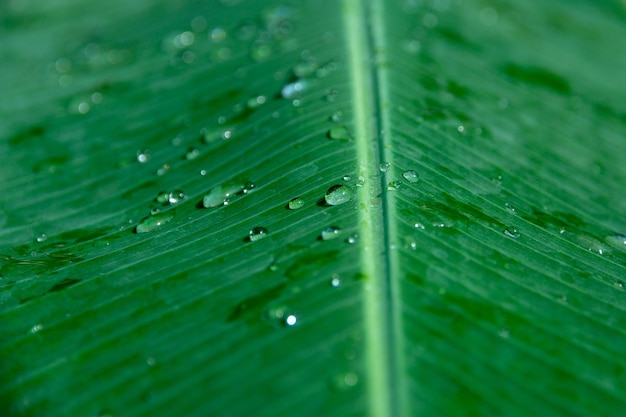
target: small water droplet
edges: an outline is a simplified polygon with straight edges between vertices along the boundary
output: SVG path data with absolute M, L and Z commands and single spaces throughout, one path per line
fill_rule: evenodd
M 197 158 L 200 154 L 200 151 L 196 148 L 189 148 L 185 154 L 185 159 L 188 160 L 193 160 Z
M 364 176 L 360 175 L 356 184 L 357 187 L 363 187 L 365 183 L 366 179 Z
M 339 122 L 343 121 L 343 112 L 339 110 L 337 111 L 336 111 L 331 115 L 330 120 L 334 122 Z
M 31 328 L 30 332 L 34 334 L 40 332 L 42 329 L 43 331 L 43 325 L 41 324 L 36 324 Z
M 162 176 L 170 169 L 170 165 L 168 163 L 164 163 L 161 168 L 160 167 L 157 171 L 157 175 Z
M 174 215 L 174 211 L 169 211 L 165 212 L 159 213 L 152 215 L 152 214 L 142 219 L 136 226 L 135 230 L 136 234 L 145 233 L 152 231 L 173 219 Z
M 151 209 L 150 214 L 153 215 L 154 215 L 160 212 L 161 211 L 160 208 L 156 207 L 155 207 Z
M 334 88 L 333 88 L 326 90 L 325 95 L 325 97 L 326 101 L 331 102 L 335 101 L 339 96 L 340 93 L 338 89 Z
M 346 240 L 346 242 L 350 244 L 354 244 L 358 242 L 359 238 L 360 237 L 358 233 L 352 233 Z
M 402 175 L 404 179 L 410 183 L 417 183 L 419 180 L 419 174 L 414 170 L 405 170 Z
M 616 281 L 614 285 L 615 285 L 616 288 L 622 289 L 624 288 L 624 284 L 623 281 L 619 280 L 617 281 Z
M 384 162 L 379 165 L 380 171 L 384 173 L 388 172 L 391 166 L 392 165 L 388 162 Z
M 400 181 L 392 181 L 388 183 L 388 185 L 387 190 L 392 191 L 394 191 L 400 189 L 402 185 L 402 182 Z
M 137 157 L 137 161 L 140 163 L 145 163 L 149 160 L 150 156 L 150 151 L 148 150 L 140 150 L 136 152 Z
M 339 227 L 333 226 L 329 226 L 322 230 L 321 235 L 322 240 L 329 240 L 336 239 L 340 234 L 341 230 Z
M 296 316 L 293 314 L 289 314 L 285 319 L 285 324 L 288 326 L 294 326 L 296 325 L 298 320 Z
M 349 175 L 345 175 L 342 177 L 343 181 L 349 181 L 351 180 L 351 176 Z
M 169 197 L 170 193 L 166 191 L 162 191 L 158 193 L 156 199 L 155 197 L 156 202 L 163 204 L 167 203 L 169 201 Z
M 306 82 L 302 80 L 297 80 L 285 85 L 281 90 L 281 96 L 286 99 L 293 99 L 299 97 L 306 87 Z
M 351 136 L 347 128 L 343 125 L 336 125 L 332 127 L 328 131 L 327 135 L 329 139 L 336 140 L 346 141 L 350 139 Z
M 303 199 L 299 197 L 296 197 L 291 200 L 290 200 L 288 204 L 288 208 L 291 210 L 294 210 L 299 209 L 303 207 L 305 203 Z
M 259 96 L 251 98 L 247 101 L 247 107 L 250 109 L 255 109 L 259 107 L 264 104 L 267 100 L 266 96 L 260 95 Z
M 341 373 L 334 376 L 331 380 L 331 388 L 340 391 L 344 391 L 349 389 L 357 385 L 359 379 L 357 374 L 353 372 L 349 372 L 345 373 Z
M 511 212 L 514 213 L 516 213 L 516 209 L 510 204 L 509 203 L 505 203 L 505 208 Z
M 234 183 L 229 183 L 227 184 L 219 185 L 210 190 L 203 198 L 203 206 L 206 208 L 211 208 L 223 205 L 227 205 L 230 198 L 242 192 L 243 188 L 240 184 Z
M 228 130 L 224 130 L 221 135 L 222 139 L 227 140 L 231 139 L 233 137 L 234 129 L 226 129 Z
M 518 239 L 521 235 L 517 228 L 509 227 L 503 231 L 504 235 L 510 238 L 514 239 Z
M 179 203 L 180 201 L 184 200 L 186 196 L 185 195 L 183 191 L 179 190 L 175 190 L 170 193 L 169 193 L 167 202 L 171 205 L 175 205 Z
M 417 250 L 417 243 L 413 241 L 411 243 L 410 241 L 409 248 L 412 250 Z
M 249 231 L 249 240 L 252 242 L 260 240 L 264 238 L 268 235 L 268 231 L 266 228 L 262 227 L 255 227 Z
M 415 228 L 419 230 L 425 230 L 425 227 L 422 223 L 416 222 L 414 225 Z
M 42 233 L 42 234 L 37 237 L 36 240 L 37 242 L 41 243 L 47 240 L 47 235 Z
M 348 202 L 354 197 L 354 192 L 350 186 L 346 185 L 334 185 L 328 189 L 325 195 L 325 200 L 327 204 L 334 206 L 343 204 Z
M 338 274 L 333 274 L 333 276 L 331 278 L 331 286 L 334 287 L 339 287 L 341 284 L 341 280 Z

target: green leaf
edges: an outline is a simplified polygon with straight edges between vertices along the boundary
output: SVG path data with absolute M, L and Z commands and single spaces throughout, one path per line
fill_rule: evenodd
M 365 1 L 119 1 L 5 2 L 0 5 L 0 152 L 4 156 L 0 173 L 0 409 L 5 416 L 284 416 L 534 415 L 617 416 L 626 405 L 624 280 L 626 276 L 626 164 L 626 33 L 624 6 L 615 1 Z

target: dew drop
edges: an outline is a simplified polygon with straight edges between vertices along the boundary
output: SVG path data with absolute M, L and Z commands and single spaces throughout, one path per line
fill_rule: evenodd
M 521 235 L 518 229 L 511 227 L 504 229 L 503 234 L 506 236 L 513 239 L 518 239 Z
M 263 227 L 255 227 L 249 231 L 249 240 L 252 242 L 260 240 L 266 237 L 268 233 L 267 229 Z
M 384 162 L 379 165 L 380 171 L 384 173 L 388 172 L 391 166 L 392 165 L 388 162 Z
M 343 204 L 348 202 L 354 197 L 354 192 L 350 186 L 346 185 L 334 185 L 328 189 L 325 195 L 325 200 L 327 204 L 334 206 Z
M 419 174 L 414 170 L 405 170 L 402 175 L 404 179 L 410 183 L 417 183 L 419 180 Z
M 343 112 L 338 110 L 339 111 L 336 111 L 331 115 L 330 120 L 334 122 L 339 122 L 343 121 L 344 115 L 343 117 Z
M 350 134 L 347 128 L 343 125 L 337 125 L 330 128 L 327 135 L 329 139 L 336 140 L 346 141 L 350 139 Z
M 47 235 L 42 233 L 42 234 L 37 237 L 36 240 L 37 242 L 41 243 L 47 240 Z
M 259 107 L 266 102 L 267 98 L 263 95 L 259 95 L 259 96 L 251 98 L 247 101 L 247 107 L 250 109 L 255 109 Z
M 153 215 L 154 215 L 160 212 L 161 211 L 160 208 L 156 207 L 155 207 L 151 209 L 150 214 Z
M 200 154 L 200 151 L 196 148 L 189 148 L 185 155 L 185 159 L 188 160 L 193 160 L 197 158 Z
M 136 152 L 137 158 L 136 156 L 137 160 L 140 163 L 145 163 L 149 160 L 150 156 L 150 151 L 148 150 L 140 150 Z
M 303 199 L 299 197 L 296 197 L 291 200 L 290 200 L 288 204 L 288 208 L 291 210 L 294 210 L 299 209 L 303 207 L 305 203 Z
M 285 318 L 285 324 L 288 326 L 295 326 L 297 323 L 297 318 L 295 315 L 291 314 Z
M 360 175 L 356 184 L 357 187 L 363 187 L 365 183 L 366 179 L 364 176 Z
M 334 101 L 338 98 L 340 93 L 338 89 L 334 88 L 330 89 L 328 89 L 325 93 L 325 97 L 326 101 L 330 102 Z
M 156 229 L 164 224 L 169 222 L 173 219 L 174 215 L 174 211 L 169 211 L 148 216 L 142 219 L 136 226 L 135 231 L 137 234 L 150 232 Z
M 326 241 L 329 240 L 335 239 L 340 236 L 341 229 L 335 226 L 329 226 L 322 230 L 321 235 L 322 240 Z
M 425 230 L 425 228 L 424 224 L 418 222 L 417 221 L 414 225 L 415 228 L 419 230 Z
M 511 212 L 514 213 L 516 213 L 516 209 L 511 204 L 507 202 L 506 204 L 505 202 L 505 208 Z
M 388 185 L 387 190 L 392 191 L 394 191 L 400 189 L 402 185 L 402 182 L 400 181 L 392 181 L 388 183 Z
M 626 251 L 626 236 L 621 234 L 613 234 L 605 237 L 605 241 L 616 248 Z
M 617 288 L 622 289 L 624 288 L 624 284 L 623 281 L 619 280 L 615 282 L 614 285 Z
M 341 280 L 338 274 L 333 274 L 333 275 L 331 279 L 331 286 L 334 287 L 339 287 L 341 284 Z
M 243 187 L 241 191 L 244 194 L 248 194 L 252 192 L 255 189 L 256 185 L 252 182 L 246 182 Z
M 156 202 L 161 203 L 163 204 L 168 202 L 170 193 L 166 191 L 162 191 L 158 193 L 156 199 L 155 197 Z
M 349 175 L 345 175 L 342 177 L 343 181 L 349 181 L 351 180 L 351 176 Z
M 297 80 L 285 85 L 281 90 L 281 96 L 286 99 L 293 99 L 299 97 L 300 95 L 306 87 L 306 82 L 302 80 Z
M 217 186 L 212 189 L 204 196 L 203 201 L 203 206 L 206 208 L 211 208 L 223 205 L 227 205 L 230 198 L 243 190 L 243 188 L 240 184 L 234 183 L 230 183 Z
M 41 324 L 37 324 L 33 326 L 30 331 L 34 334 L 40 332 L 42 329 L 43 331 L 43 325 Z
M 227 140 L 231 139 L 233 136 L 233 129 L 226 129 L 228 130 L 223 131 L 221 137 L 223 138 L 221 139 Z
M 354 244 L 358 242 L 359 238 L 360 237 L 358 233 L 352 233 L 346 240 L 346 242 L 350 244 Z
M 186 196 L 185 195 L 183 191 L 179 190 L 175 190 L 170 193 L 169 193 L 167 202 L 171 205 L 175 205 L 179 203 L 180 201 L 184 200 Z

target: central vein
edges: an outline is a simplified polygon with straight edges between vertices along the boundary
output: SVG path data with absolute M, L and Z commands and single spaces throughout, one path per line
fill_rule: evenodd
M 368 397 L 370 401 L 370 416 L 375 417 L 396 417 L 407 415 L 402 347 L 399 306 L 399 291 L 394 273 L 397 269 L 398 261 L 391 247 L 391 236 L 395 236 L 395 227 L 391 215 L 394 211 L 393 201 L 387 199 L 385 182 L 379 168 L 382 161 L 387 162 L 386 153 L 389 143 L 384 133 L 389 125 L 388 112 L 381 110 L 389 105 L 387 86 L 379 61 L 385 49 L 383 20 L 384 12 L 383 0 L 344 0 L 345 29 L 348 52 L 348 63 L 352 86 L 352 100 L 354 113 L 356 146 L 360 164 L 358 173 L 366 179 L 359 198 L 360 229 L 363 235 L 361 241 L 361 255 L 367 279 L 364 289 L 364 309 L 366 324 L 366 352 Z

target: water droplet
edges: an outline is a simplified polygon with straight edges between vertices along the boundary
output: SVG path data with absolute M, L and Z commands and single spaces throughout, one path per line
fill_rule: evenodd
M 249 194 L 250 193 L 255 189 L 256 185 L 252 182 L 246 182 L 243 187 L 241 191 L 241 193 L 245 194 Z
M 341 280 L 338 274 L 333 274 L 333 275 L 331 279 L 331 286 L 334 287 L 339 287 L 341 284 Z
M 412 250 L 417 250 L 417 243 L 413 241 L 409 244 L 409 248 Z
M 579 244 L 584 248 L 589 251 L 600 255 L 604 255 L 609 249 L 600 241 L 588 235 L 578 235 L 577 238 Z
M 200 155 L 200 151 L 196 148 L 189 148 L 185 155 L 185 159 L 187 160 L 191 160 L 195 159 Z
M 183 191 L 179 190 L 175 190 L 170 193 L 169 193 L 167 202 L 171 205 L 175 205 L 179 203 L 180 201 L 184 200 L 186 196 L 185 195 Z
M 170 165 L 168 163 L 164 163 L 161 168 L 160 167 L 157 171 L 157 175 L 161 176 L 165 174 L 170 169 Z
M 380 171 L 384 173 L 388 172 L 391 166 L 392 165 L 388 162 L 384 162 L 379 165 Z
M 163 204 L 168 202 L 170 193 L 166 191 L 162 191 L 158 193 L 156 199 L 155 197 L 156 202 L 161 203 Z
M 360 237 L 358 233 L 352 233 L 346 240 L 346 242 L 350 244 L 354 244 L 358 242 L 359 238 Z
M 154 215 L 160 212 L 161 211 L 160 208 L 156 207 L 152 208 L 150 212 L 152 216 L 153 215 Z
M 341 125 L 337 125 L 330 128 L 327 135 L 329 139 L 346 141 L 350 139 L 350 134 L 348 130 L 345 126 Z
M 615 285 L 616 288 L 622 289 L 624 288 L 624 284 L 623 281 L 619 280 L 617 281 L 616 281 L 614 285 Z
M 259 96 L 251 98 L 247 101 L 247 107 L 250 109 L 255 109 L 259 107 L 267 101 L 266 97 L 262 95 Z
M 41 243 L 45 241 L 46 241 L 47 237 L 45 233 L 44 235 L 43 233 L 37 237 L 36 240 L 37 242 Z
M 296 325 L 297 321 L 297 317 L 293 314 L 289 314 L 285 319 L 285 324 L 288 326 L 292 326 Z
M 400 189 L 402 185 L 402 182 L 400 181 L 392 181 L 388 183 L 388 185 L 387 190 L 392 191 L 394 191 Z
M 205 176 L 207 173 L 207 171 L 203 169 L 201 171 L 200 169 L 200 174 L 201 176 Z
M 366 179 L 364 176 L 360 175 L 356 184 L 357 187 L 363 187 L 365 183 Z
M 346 185 L 334 185 L 328 189 L 325 195 L 325 200 L 327 204 L 334 206 L 346 203 L 350 201 L 354 197 L 354 192 L 350 186 Z
M 329 226 L 322 230 L 321 235 L 322 240 L 330 240 L 335 239 L 340 236 L 341 229 L 335 226 Z
M 303 199 L 299 197 L 296 197 L 289 201 L 288 206 L 289 209 L 291 210 L 295 210 L 303 207 L 305 203 Z
M 410 183 L 417 183 L 419 180 L 419 174 L 414 170 L 405 170 L 402 175 L 404 179 Z
M 281 90 L 281 96 L 286 99 L 293 99 L 299 97 L 306 87 L 306 82 L 302 80 L 297 80 L 285 85 Z
M 330 102 L 334 101 L 338 98 L 340 93 L 338 89 L 334 88 L 330 89 L 328 89 L 325 93 L 325 99 Z
M 237 194 L 243 190 L 243 188 L 240 184 L 234 183 L 230 183 L 217 186 L 212 189 L 204 196 L 203 201 L 203 206 L 206 208 L 211 208 L 219 206 L 228 204 L 229 199 Z
M 626 236 L 621 234 L 613 234 L 606 237 L 605 236 L 605 241 L 616 248 L 623 250 L 626 250 Z
M 510 204 L 509 203 L 505 203 L 505 208 L 511 212 L 514 213 L 516 213 L 516 209 Z
M 266 237 L 268 233 L 267 229 L 263 227 L 255 227 L 249 231 L 249 240 L 252 242 L 260 240 Z
M 142 219 L 136 226 L 135 231 L 138 234 L 142 233 L 146 233 L 154 230 L 164 224 L 172 220 L 174 216 L 174 211 L 168 211 L 166 212 L 159 213 L 152 215 L 150 215 Z
M 425 230 L 425 226 L 421 223 L 418 222 L 414 224 L 414 227 L 419 230 Z
M 223 138 L 221 139 L 227 140 L 231 139 L 233 137 L 234 129 L 228 129 L 223 131 L 221 137 Z
M 343 112 L 341 111 L 336 111 L 331 115 L 330 120 L 334 122 L 341 122 L 343 119 Z
M 148 150 L 140 150 L 136 152 L 137 157 L 137 161 L 140 163 L 145 163 L 149 160 L 150 156 L 150 151 Z
M 517 228 L 509 227 L 503 231 L 504 235 L 510 238 L 514 239 L 518 239 L 521 235 Z
M 40 332 L 42 329 L 43 331 L 43 325 L 41 324 L 36 324 L 31 328 L 30 332 L 34 334 Z
M 349 175 L 345 175 L 342 177 L 343 181 L 349 181 L 351 180 L 351 176 Z
M 334 376 L 331 380 L 331 388 L 340 391 L 344 391 L 353 387 L 357 384 L 359 379 L 357 374 L 353 372 L 349 372 L 345 373 L 341 373 Z

